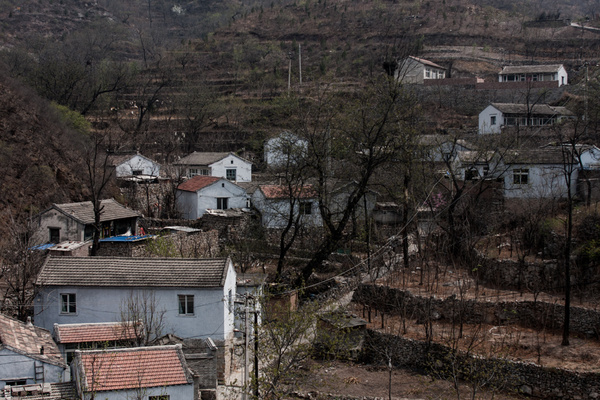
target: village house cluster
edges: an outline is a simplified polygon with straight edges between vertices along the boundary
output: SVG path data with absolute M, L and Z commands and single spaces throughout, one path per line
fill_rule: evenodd
M 241 361 L 233 355 L 242 322 L 236 309 L 246 293 L 260 294 L 265 276 L 240 276 L 230 258 L 173 258 L 149 256 L 140 247 L 157 240 L 157 229 L 139 224 L 143 215 L 109 198 L 101 201 L 101 244 L 97 257 L 88 256 L 96 219 L 92 202 L 54 204 L 34 217 L 39 245 L 34 250 L 48 254 L 36 281 L 37 293 L 33 303 L 34 319 L 24 323 L 8 316 L 0 315 L 0 386 L 6 398 L 35 395 L 54 399 L 98 396 L 108 399 L 131 397 L 156 400 L 204 398 L 215 394 L 219 385 L 240 379 Z M 539 103 L 493 103 L 482 108 L 476 130 L 479 137 L 510 133 L 536 138 L 537 145 L 488 149 L 473 139 L 436 135 L 419 137 L 425 158 L 435 164 L 441 175 L 450 175 L 462 181 L 489 181 L 501 199 L 561 198 L 581 192 L 581 179 L 600 176 L 600 149 L 592 145 L 576 144 L 577 157 L 565 158 L 566 144 L 546 141 L 549 129 L 576 116 L 565 107 Z M 176 206 L 183 221 L 255 214 L 264 229 L 284 228 L 289 214 L 299 217 L 307 227 L 318 228 L 323 225 L 318 198 L 311 183 L 293 188 L 253 175 L 253 162 L 232 152 L 194 152 L 166 167 L 139 153 L 109 156 L 116 179 L 132 184 L 157 185 L 164 181 L 166 170 L 177 171 Z M 394 77 L 410 85 L 471 85 L 478 90 L 505 84 L 507 89 L 559 88 L 569 84 L 567 73 L 563 65 L 533 65 L 505 66 L 498 74 L 498 82 L 489 83 L 477 78 L 451 78 L 444 66 L 411 56 L 399 62 Z M 264 164 L 273 169 L 292 162 L 307 150 L 306 140 L 285 130 L 264 143 Z M 399 224 L 400 207 L 371 189 L 364 197 L 361 212 L 382 225 Z M 328 198 L 328 210 L 343 206 L 354 182 L 336 182 Z M 208 233 L 191 225 L 161 226 L 162 233 L 190 240 Z M 422 210 L 421 230 L 429 224 L 427 210 Z M 565 167 L 570 173 L 572 185 L 565 185 Z M 219 238 L 201 236 L 215 243 Z M 151 308 L 153 319 L 147 318 Z M 293 196 L 299 201 L 288 201 Z

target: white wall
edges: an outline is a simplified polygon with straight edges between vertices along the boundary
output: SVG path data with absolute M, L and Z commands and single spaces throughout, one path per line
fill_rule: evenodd
M 149 396 L 155 396 L 168 395 L 171 400 L 191 400 L 195 399 L 194 392 L 194 388 L 192 383 L 185 385 L 164 386 L 151 388 L 142 388 L 135 390 L 103 391 L 97 391 L 94 393 L 85 394 L 85 399 L 88 400 L 92 398 L 92 394 L 96 399 L 109 400 L 128 400 L 140 398 L 144 400 L 147 400 Z
M 188 219 L 193 220 L 199 218 L 197 202 L 198 194 L 195 192 L 177 190 L 176 195 L 177 210 L 180 212 L 183 219 Z
M 214 163 L 209 166 L 211 169 L 211 176 L 226 178 L 226 169 L 236 169 L 236 178 L 235 182 L 251 182 L 252 177 L 252 173 L 251 168 L 252 164 L 232 154 L 230 154 L 221 160 Z
M 233 330 L 233 316 L 224 318 L 227 314 L 227 291 L 232 288 L 235 295 L 235 273 L 229 270 L 225 288 L 160 288 L 148 289 L 154 293 L 159 310 L 165 310 L 164 319 L 164 329 L 163 334 L 172 333 L 183 338 L 202 338 L 209 337 L 216 340 L 223 340 Z M 142 293 L 143 289 L 120 288 L 114 287 L 42 287 L 34 302 L 35 316 L 35 324 L 52 331 L 54 323 L 62 324 L 108 322 L 121 322 L 121 310 L 125 302 L 135 293 Z M 77 314 L 60 314 L 60 293 L 76 293 Z M 187 295 L 194 295 L 194 315 L 179 315 L 178 294 Z M 233 279 L 233 285 L 229 279 Z
M 567 188 L 564 173 L 563 165 L 558 164 L 554 165 L 511 165 L 504 174 L 504 196 L 507 198 L 565 198 L 567 195 Z M 514 169 L 528 169 L 528 184 L 514 184 Z M 576 182 L 578 174 L 578 170 L 574 170 L 572 176 L 571 193 L 575 195 L 576 187 Z
M 256 190 L 253 195 L 252 202 L 255 208 L 261 212 L 262 216 L 262 226 L 269 228 L 282 228 L 286 226 L 290 213 L 290 201 L 286 199 L 266 199 L 261 190 Z M 303 215 L 300 220 L 303 226 L 312 227 L 317 227 L 322 226 L 322 219 L 318 207 L 318 203 L 316 199 L 303 199 L 302 202 L 312 202 L 312 214 Z M 297 202 L 295 205 L 294 215 L 296 216 L 299 211 L 299 205 Z
M 145 157 L 138 155 L 133 155 L 132 158 L 116 167 L 116 176 L 119 177 L 129 176 L 133 175 L 133 170 L 141 170 L 143 175 L 158 176 L 160 171 L 160 165 L 150 160 Z
M 288 132 L 284 132 L 277 136 L 272 138 L 267 141 L 264 146 L 264 160 L 269 167 L 284 167 L 289 161 L 291 165 L 297 165 L 307 150 L 308 146 L 308 142 Z
M 479 114 L 479 134 L 490 134 L 501 133 L 501 127 L 504 123 L 503 114 L 497 109 L 494 106 L 490 105 Z M 495 125 L 491 125 L 491 119 L 492 115 L 496 117 Z
M 39 223 L 35 239 L 41 243 L 48 243 L 50 239 L 49 232 L 49 228 L 60 228 L 60 241 L 64 241 L 68 240 L 75 241 L 84 241 L 84 225 L 79 223 L 73 219 L 60 212 L 55 209 L 51 209 L 37 217 Z
M 14 352 L 9 349 L 4 348 L 0 350 L 0 389 L 4 389 L 6 380 L 14 380 L 27 379 L 26 384 L 32 384 L 37 383 L 35 380 L 35 359 Z M 44 381 L 50 383 L 61 382 L 65 380 L 65 368 L 51 364 L 43 363 L 44 369 Z M 37 361 L 39 365 L 42 361 Z

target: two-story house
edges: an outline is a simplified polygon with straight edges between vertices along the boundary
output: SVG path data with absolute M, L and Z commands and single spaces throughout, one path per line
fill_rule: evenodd
M 156 328 L 154 334 L 172 333 L 183 338 L 211 338 L 216 341 L 232 338 L 234 326 L 234 301 L 236 293 L 236 274 L 232 263 L 228 258 L 210 259 L 103 257 L 63 257 L 49 256 L 42 267 L 37 279 L 38 294 L 34 300 L 35 322 L 46 329 L 53 329 L 54 325 L 128 321 L 140 319 L 130 312 L 136 304 L 140 309 L 153 310 L 156 318 L 161 317 L 161 326 Z

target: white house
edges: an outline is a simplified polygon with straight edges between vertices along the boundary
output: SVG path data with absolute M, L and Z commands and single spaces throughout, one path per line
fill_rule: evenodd
M 178 186 L 176 200 L 178 209 L 184 219 L 196 219 L 201 217 L 205 213 L 207 209 L 216 209 L 223 210 L 233 208 L 243 208 L 248 207 L 248 198 L 245 189 L 225 179 L 208 176 L 196 176 L 189 179 Z
M 114 154 L 109 156 L 110 165 L 115 169 L 115 174 L 117 178 L 129 178 L 136 177 L 155 178 L 159 176 L 161 166 L 152 160 L 139 154 Z
M 60 204 L 54 204 L 46 210 L 35 216 L 33 220 L 37 225 L 37 233 L 40 243 L 59 243 L 65 241 L 84 241 L 92 239 L 94 229 L 93 225 L 95 221 L 92 201 L 84 202 Z M 137 229 L 137 221 L 140 216 L 138 212 L 121 205 L 113 199 L 101 200 L 102 211 L 100 216 L 101 228 L 101 237 L 105 237 L 128 234 L 135 234 Z
M 461 151 L 467 151 L 471 149 L 471 146 L 466 140 L 450 137 L 446 135 L 420 135 L 419 138 L 420 149 L 423 151 L 425 160 L 430 162 L 441 163 L 449 162 L 455 158 L 457 153 Z
M 280 134 L 267 140 L 264 146 L 264 162 L 270 167 L 283 167 L 288 164 L 293 165 L 299 164 L 302 158 L 306 154 L 308 147 L 308 142 L 305 140 L 287 131 L 285 131 Z
M 556 82 L 559 87 L 568 84 L 568 75 L 563 65 L 561 64 L 554 64 L 550 65 L 532 65 L 510 66 L 504 66 L 498 75 L 498 82 L 545 82 L 549 81 Z
M 49 331 L 45 329 L 0 314 L 0 390 L 6 386 L 27 385 L 41 383 L 64 382 L 67 365 Z
M 546 104 L 536 104 L 532 105 L 511 103 L 492 103 L 483 110 L 479 115 L 479 134 L 493 134 L 500 133 L 504 127 L 536 127 L 550 125 L 567 118 L 571 118 L 575 115 L 565 107 L 557 107 Z
M 46 329 L 53 329 L 54 325 L 108 322 L 118 322 L 129 318 L 121 312 L 127 304 L 138 299 L 154 307 L 156 313 L 163 316 L 162 333 L 172 333 L 183 338 L 210 338 L 214 340 L 226 340 L 232 336 L 234 327 L 234 301 L 236 293 L 236 274 L 232 263 L 228 258 L 213 259 L 85 257 L 62 257 L 48 256 L 35 282 L 40 291 L 34 300 L 35 322 Z
M 252 204 L 261 214 L 261 222 L 263 227 L 270 228 L 282 228 L 286 226 L 290 217 L 296 222 L 305 227 L 317 227 L 322 226 L 322 219 L 318 207 L 319 207 L 316 193 L 313 187 L 309 185 L 297 188 L 294 192 L 284 185 L 259 185 L 258 189 L 252 194 Z
M 446 69 L 443 67 L 430 61 L 415 57 L 411 56 L 399 61 L 394 74 L 394 78 L 404 83 L 424 84 L 424 80 L 435 79 L 444 79 L 446 76 Z
M 252 179 L 252 163 L 249 161 L 232 153 L 222 152 L 194 152 L 174 163 L 175 166 L 180 168 L 183 176 L 192 177 L 199 175 L 223 178 L 235 182 L 250 182 Z
M 79 398 L 86 400 L 97 398 L 109 400 L 137 399 L 160 400 L 172 399 L 177 400 L 196 399 L 192 373 L 188 367 L 180 345 L 167 345 L 121 349 L 77 351 L 74 361 L 73 372 Z

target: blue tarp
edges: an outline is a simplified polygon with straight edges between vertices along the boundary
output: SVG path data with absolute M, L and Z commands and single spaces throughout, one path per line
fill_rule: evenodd
M 136 235 L 132 236 L 117 236 L 100 239 L 100 242 L 131 242 L 146 239 L 151 237 L 154 235 Z

